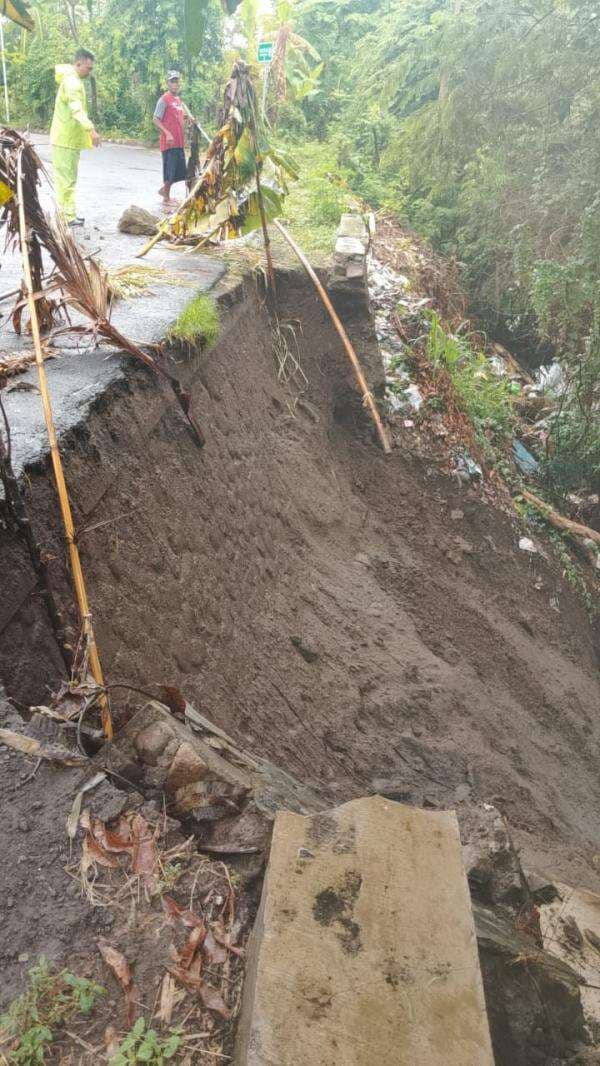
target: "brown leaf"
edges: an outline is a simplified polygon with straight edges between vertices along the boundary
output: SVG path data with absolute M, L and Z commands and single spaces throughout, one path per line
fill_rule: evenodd
M 224 963 L 227 957 L 227 952 L 224 947 L 217 943 L 211 930 L 208 929 L 202 945 L 202 951 L 206 956 L 209 963 L 216 965 Z
M 131 827 L 133 842 L 133 847 L 131 868 L 132 872 L 140 875 L 145 885 L 151 892 L 156 889 L 158 882 L 158 854 L 154 835 L 149 825 L 141 815 L 137 814 L 132 818 Z
M 179 981 L 186 986 L 198 992 L 203 1005 L 208 1009 L 216 1012 L 226 1019 L 230 1019 L 230 1012 L 226 1006 L 221 994 L 215 989 L 204 981 L 201 977 L 197 977 L 180 967 L 174 965 L 169 968 L 169 972 Z
M 202 979 L 193 973 L 188 971 L 176 964 L 173 964 L 168 967 L 169 972 L 182 984 L 199 992 L 200 985 L 202 984 Z
M 192 929 L 182 949 L 177 954 L 177 963 L 182 967 L 188 971 L 194 959 L 197 950 L 204 938 L 204 929 L 198 926 Z
M 81 824 L 88 828 L 96 841 L 106 852 L 121 853 L 133 850 L 133 841 L 120 835 L 120 833 L 111 830 L 99 819 L 93 817 L 88 814 L 85 822 L 82 815 Z
M 119 868 L 118 860 L 107 853 L 95 839 L 88 833 L 83 841 L 84 862 L 87 868 L 90 860 L 108 868 Z
M 121 952 L 109 945 L 107 941 L 100 939 L 98 943 L 98 948 L 104 960 L 109 967 L 120 984 L 125 994 L 127 1007 L 127 1026 L 131 1027 L 135 1018 L 135 1005 L 133 997 L 134 990 L 132 973 L 125 957 Z
M 231 932 L 226 932 L 222 921 L 218 920 L 211 925 L 215 940 L 220 944 L 221 944 L 238 957 L 243 957 L 245 951 L 231 943 Z
M 119 951 L 111 946 L 107 941 L 100 939 L 98 942 L 98 948 L 104 960 L 111 970 L 126 993 L 133 985 L 133 977 L 128 963 L 124 955 Z
M 187 928 L 199 927 L 203 929 L 205 928 L 202 918 L 187 909 L 180 907 L 172 897 L 167 896 L 163 896 L 162 901 L 163 908 L 169 917 L 174 918 L 179 918 Z
M 205 982 L 201 980 L 199 990 L 200 997 L 204 1006 L 208 1009 L 214 1011 L 222 1016 L 226 1020 L 230 1018 L 231 1013 L 226 1006 L 221 994 L 215 989 Z

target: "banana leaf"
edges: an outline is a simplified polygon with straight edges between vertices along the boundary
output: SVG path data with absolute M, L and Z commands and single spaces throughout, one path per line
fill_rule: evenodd
M 28 30 L 33 31 L 35 27 L 34 20 L 30 12 L 28 3 L 23 0 L 0 0 L 0 14 L 6 17 L 18 25 Z
M 246 203 L 246 209 L 240 232 L 243 236 L 261 227 L 261 219 L 256 186 L 249 191 Z M 282 214 L 284 201 L 283 193 L 261 183 L 261 187 L 265 213 L 267 221 L 271 221 Z
M 188 55 L 193 57 L 199 53 L 202 47 L 207 27 L 209 0 L 184 0 L 184 8 L 185 42 Z

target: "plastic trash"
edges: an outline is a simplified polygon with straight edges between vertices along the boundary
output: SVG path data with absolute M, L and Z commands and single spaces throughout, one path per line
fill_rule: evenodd
M 423 397 L 417 385 L 411 383 L 404 391 L 406 397 L 411 406 L 416 410 L 419 410 L 423 403 Z
M 538 370 L 536 376 L 536 382 L 540 392 L 545 393 L 559 397 L 567 391 L 568 385 L 561 365 L 557 362 L 553 362 L 550 366 L 541 366 Z
M 534 457 L 522 443 L 518 439 L 514 439 L 512 445 L 513 453 L 516 465 L 523 474 L 532 475 L 538 471 L 539 467 L 538 461 Z
M 530 538 L 526 537 L 522 537 L 519 542 L 519 549 L 529 554 L 537 554 L 538 550 L 534 543 Z
M 469 476 L 470 479 L 481 479 L 483 476 L 483 471 L 480 465 L 475 462 L 467 452 L 455 456 L 456 467 L 459 472 Z

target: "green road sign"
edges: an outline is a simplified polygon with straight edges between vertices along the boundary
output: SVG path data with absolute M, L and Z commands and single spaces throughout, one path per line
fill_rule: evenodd
M 273 42 L 261 42 L 258 46 L 258 62 L 265 63 L 271 62 L 273 54 Z

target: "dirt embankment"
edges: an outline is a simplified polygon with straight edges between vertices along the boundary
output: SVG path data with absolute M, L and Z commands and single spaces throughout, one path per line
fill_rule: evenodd
M 290 346 L 298 355 L 309 385 L 278 381 L 269 318 L 252 282 L 239 284 L 216 347 L 186 365 L 197 414 L 206 432 L 207 446 L 199 453 L 171 399 L 135 369 L 126 386 L 108 395 L 65 449 L 68 476 L 82 533 L 81 545 L 105 671 L 112 681 L 174 683 L 244 747 L 259 752 L 339 800 L 372 791 L 377 778 L 393 779 L 398 797 L 414 803 L 458 805 L 470 799 L 491 800 L 507 814 L 528 864 L 548 865 L 565 879 L 594 885 L 593 856 L 600 829 L 599 735 L 597 659 L 586 614 L 552 562 L 520 552 L 515 522 L 436 467 L 399 447 L 387 460 L 376 447 L 358 406 L 349 402 L 348 376 L 339 345 L 305 279 L 290 273 L 281 282 L 281 313 Z M 26 704 L 41 702 L 62 668 L 22 548 L 0 533 L 0 579 L 4 590 L 0 666 L 9 694 Z M 49 471 L 31 470 L 26 497 L 45 548 L 56 557 L 55 578 L 66 603 L 64 552 Z M 358 314 L 355 328 L 363 354 L 375 355 L 371 331 Z

